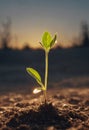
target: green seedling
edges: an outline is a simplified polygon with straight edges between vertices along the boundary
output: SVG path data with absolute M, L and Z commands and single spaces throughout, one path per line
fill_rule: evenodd
M 35 78 L 35 79 L 39 85 L 40 87 L 34 89 L 33 92 L 33 93 L 37 93 L 43 91 L 45 103 L 46 103 L 47 98 L 46 94 L 47 90 L 48 74 L 48 55 L 50 50 L 56 42 L 57 36 L 56 35 L 52 38 L 53 37 L 49 34 L 51 33 L 45 32 L 42 37 L 42 42 L 40 42 L 41 45 L 45 52 L 45 79 L 43 84 L 40 74 L 38 73 L 39 72 L 32 68 L 26 68 L 27 72 L 34 78 Z

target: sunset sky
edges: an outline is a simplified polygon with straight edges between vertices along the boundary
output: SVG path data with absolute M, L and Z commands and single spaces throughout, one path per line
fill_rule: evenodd
M 71 43 L 72 39 L 78 36 L 80 32 L 80 25 L 82 21 L 87 21 L 88 24 L 89 22 L 89 0 L 0 0 L 0 27 L 1 29 L 1 24 L 4 20 L 5 22 L 8 16 L 11 20 L 12 22 L 12 33 L 15 38 L 13 41 L 13 46 L 17 46 L 21 47 L 25 44 L 23 43 L 30 43 L 28 44 L 32 47 L 39 47 L 39 43 L 37 42 L 41 41 L 41 37 L 44 31 L 48 31 L 52 33 L 52 35 L 55 33 L 57 33 L 58 37 L 58 42 L 61 42 L 63 46 L 69 46 Z

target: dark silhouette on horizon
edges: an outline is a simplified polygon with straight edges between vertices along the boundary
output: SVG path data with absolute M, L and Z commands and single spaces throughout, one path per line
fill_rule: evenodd
M 26 42 L 22 49 L 23 50 L 19 50 L 19 48 L 18 47 L 14 48 L 11 47 L 12 36 L 11 31 L 11 25 L 12 23 L 10 19 L 7 19 L 7 21 L 2 23 L 2 31 L 0 31 L 0 42 L 1 46 L 0 50 L 7 51 L 18 51 L 16 50 L 21 51 L 32 51 L 33 49 L 28 45 L 30 44 Z M 78 48 L 89 47 L 89 24 L 88 26 L 87 22 L 82 22 L 81 27 L 80 37 L 78 37 L 78 43 L 75 39 L 73 42 L 73 44 L 71 48 L 69 49 L 74 48 Z M 63 47 L 59 45 L 59 47 L 58 45 L 55 49 L 57 50 L 62 49 L 66 49 L 68 48 L 63 48 Z M 41 49 L 36 49 L 39 50 Z
M 89 47 L 89 24 L 88 26 L 87 22 L 82 22 L 81 27 L 81 31 L 78 38 L 75 38 L 73 41 L 73 47 L 76 48 L 82 48 Z
M 82 25 L 82 34 L 81 38 L 82 36 L 81 47 L 89 47 L 89 27 L 87 23 L 85 22 L 83 22 Z
M 10 44 L 12 39 L 11 30 L 11 26 L 12 22 L 11 24 L 11 19 L 9 18 L 8 17 L 6 21 L 2 23 L 2 30 L 0 34 L 0 39 L 1 49 L 4 50 L 10 50 L 11 48 L 10 49 Z

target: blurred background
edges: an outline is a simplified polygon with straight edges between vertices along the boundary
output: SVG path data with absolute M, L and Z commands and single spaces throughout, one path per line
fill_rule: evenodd
M 89 0 L 77 0 L 73 1 L 69 0 L 67 1 L 63 0 L 63 1 L 59 0 L 51 1 L 53 0 L 46 1 L 48 0 L 14 0 L 16 1 L 8 0 L 1 0 L 0 3 L 0 93 L 8 92 L 13 91 L 19 92 L 26 91 L 31 91 L 34 87 L 38 85 L 34 79 L 30 77 L 26 71 L 26 67 L 32 67 L 36 69 L 41 74 L 43 82 L 44 82 L 45 61 L 44 63 L 45 57 L 44 52 L 41 47 L 39 43 L 44 32 L 46 31 L 51 32 L 52 36 L 57 32 L 57 43 L 51 51 L 49 55 L 49 88 L 56 87 L 89 87 Z

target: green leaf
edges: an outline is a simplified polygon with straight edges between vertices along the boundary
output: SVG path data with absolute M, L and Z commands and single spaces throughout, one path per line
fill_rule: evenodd
M 54 45 L 57 39 L 57 36 L 56 33 L 50 44 L 50 48 Z
M 42 39 L 42 43 L 43 47 L 47 50 L 50 49 L 50 44 L 52 40 L 52 39 L 51 35 L 47 32 L 46 31 L 43 35 Z
M 37 82 L 41 85 L 42 85 L 41 78 L 40 74 L 34 69 L 32 68 L 26 68 L 27 72 L 34 78 L 35 78 Z
M 48 51 L 52 48 L 56 41 L 57 37 L 56 33 L 55 35 L 52 39 L 52 37 L 49 32 L 45 32 L 42 37 L 42 44 L 40 41 L 41 46 L 47 51 Z

